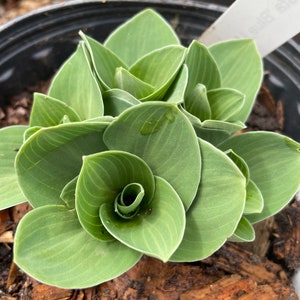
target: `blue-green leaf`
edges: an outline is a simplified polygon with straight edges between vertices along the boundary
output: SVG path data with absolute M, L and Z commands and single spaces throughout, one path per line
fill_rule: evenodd
M 245 95 L 238 91 L 234 89 L 226 88 L 219 88 L 208 91 L 207 96 L 209 103 L 211 111 L 211 119 L 217 120 L 230 121 L 236 121 L 232 116 L 236 115 L 242 108 L 244 104 L 245 100 Z
M 123 90 L 119 89 L 111 89 L 105 92 L 104 92 L 102 96 L 103 96 L 104 108 L 105 115 L 116 116 L 117 116 L 125 110 L 130 107 L 141 103 L 140 101 L 127 92 Z
M 60 197 L 64 202 L 67 208 L 72 209 L 76 208 L 75 207 L 75 193 L 78 176 L 77 176 L 74 178 L 64 186 L 61 192 Z
M 237 166 L 243 174 L 245 176 L 247 184 L 248 184 L 250 175 L 249 174 L 249 169 L 245 161 L 231 149 L 230 149 L 225 152 Z
M 75 122 L 80 121 L 80 118 L 75 110 L 69 105 L 62 101 L 58 100 L 46 95 L 38 93 L 34 93 L 34 99 L 33 104 L 30 116 L 30 126 L 39 126 L 43 127 L 54 126 L 62 123 L 66 115 L 70 122 Z
M 224 244 L 228 237 L 234 233 L 241 218 L 245 204 L 246 192 L 246 181 L 243 175 L 238 168 L 225 153 L 224 153 L 205 141 L 199 139 L 202 156 L 202 173 L 198 193 L 189 210 L 186 215 L 186 229 L 182 243 L 171 258 L 172 261 L 196 261 L 206 258 L 217 250 Z
M 250 174 L 250 178 L 255 183 L 262 194 L 264 201 L 263 212 L 246 216 L 252 222 L 256 222 L 264 219 L 280 211 L 293 197 L 300 187 L 300 144 L 285 136 L 270 132 L 246 132 L 232 137 L 220 145 L 221 150 L 231 149 L 244 159 L 249 168 Z
M 126 64 L 117 56 L 111 51 L 98 42 L 94 39 L 80 32 L 80 35 L 84 41 L 84 44 L 89 53 L 92 63 L 92 69 L 96 74 L 102 90 L 107 90 L 114 87 L 115 81 L 115 70 L 120 67 L 127 69 Z M 79 77 L 82 79 L 83 77 Z
M 264 205 L 264 200 L 261 192 L 255 183 L 251 180 L 250 179 L 246 187 L 247 191 L 246 203 L 244 211 L 244 215 L 254 214 L 261 213 L 263 209 Z
M 107 123 L 76 122 L 72 123 L 64 124 L 53 127 L 42 128 L 29 137 L 19 150 L 16 159 L 16 168 L 20 186 L 24 194 L 33 207 L 42 206 L 52 204 L 63 204 L 60 195 L 65 185 L 79 173 L 82 163 L 82 156 L 86 155 L 107 149 L 102 140 L 102 135 L 107 126 Z
M 115 30 L 107 39 L 104 44 L 106 48 L 111 50 L 130 66 L 139 59 L 148 53 L 156 49 L 158 49 L 168 45 L 178 45 L 180 42 L 176 34 L 169 24 L 158 14 L 153 9 L 146 9 L 136 15 Z
M 161 100 L 164 96 L 171 85 L 175 79 L 181 68 L 184 62 L 186 50 L 184 47 L 177 45 L 168 46 L 155 50 L 144 56 L 133 64 L 129 70 L 132 74 L 147 83 L 154 87 L 154 91 L 149 95 L 139 100 L 145 101 L 152 100 Z
M 178 247 L 182 239 L 185 228 L 185 210 L 180 198 L 172 187 L 162 178 L 155 177 L 155 193 L 152 201 L 150 205 L 146 210 L 139 213 L 133 218 L 127 221 L 119 217 L 114 211 L 112 205 L 106 204 L 102 205 L 100 211 L 100 215 L 102 222 L 105 227 L 114 237 L 127 246 L 142 253 L 158 258 L 166 262 Z
M 234 233 L 229 239 L 230 241 L 235 242 L 250 242 L 255 240 L 255 231 L 252 225 L 247 218 L 243 216 L 240 221 L 237 228 Z
M 209 49 L 217 63 L 221 74 L 222 82 L 222 87 L 226 87 L 236 89 L 245 95 L 245 102 L 241 110 L 233 115 L 232 119 L 244 122 L 246 121 L 251 111 L 262 82 L 263 76 L 263 68 L 262 59 L 257 49 L 254 41 L 249 39 L 238 39 L 218 43 L 210 47 Z
M 119 276 L 137 263 L 141 257 L 140 253 L 129 248 L 117 241 L 113 242 L 103 242 L 95 239 L 85 232 L 78 221 L 75 211 L 69 211 L 64 206 L 53 205 L 49 206 L 44 206 L 33 210 L 23 217 L 18 226 L 14 244 L 14 259 L 18 266 L 28 274 L 41 282 L 67 289 L 91 287 Z
M 184 96 L 187 85 L 188 79 L 188 70 L 186 65 L 183 65 L 179 73 L 168 90 L 163 99 L 163 101 L 165 101 L 170 103 L 179 104 L 184 102 Z
M 133 96 L 138 99 L 144 98 L 153 93 L 154 89 L 154 87 L 138 78 L 125 69 L 121 67 L 120 67 L 116 69 L 115 78 L 115 84 L 114 88 L 121 89 L 128 92 L 129 93 Z
M 229 138 L 232 134 L 236 133 L 237 131 L 245 128 L 244 124 L 240 122 L 231 122 L 216 120 L 206 120 L 201 123 L 202 124 L 194 123 L 193 125 L 197 134 L 197 136 L 211 143 L 216 146 L 217 146 L 225 140 Z
M 64 102 L 69 106 L 73 108 L 82 120 L 91 118 L 103 115 L 103 106 L 101 92 L 96 79 L 91 69 L 88 56 L 82 43 L 80 43 L 75 53 L 64 63 L 55 76 L 50 86 L 48 94 L 51 97 Z M 84 85 L 82 81 L 84 78 Z
M 227 132 L 231 135 L 242 129 L 243 129 L 246 127 L 244 123 L 237 121 L 238 122 L 233 122 L 217 120 L 206 120 L 202 122 L 202 126 L 205 128 L 216 129 L 223 130 Z
M 192 92 L 196 85 L 200 83 L 204 85 L 207 90 L 218 88 L 221 86 L 221 79 L 220 74 L 217 63 L 214 58 L 206 47 L 202 44 L 195 40 L 190 44 L 185 62 L 188 67 L 189 74 L 189 78 L 187 90 L 187 95 Z
M 0 129 L 0 141 L 1 139 L 0 148 L 0 196 L 1 194 L 0 203 L 0 210 L 10 207 L 22 202 L 26 202 L 26 199 L 19 187 L 17 176 L 14 165 L 16 155 L 23 142 L 23 135 L 28 127 L 26 126 L 19 125 L 17 126 L 11 126 Z
M 99 210 L 102 204 L 108 203 L 113 206 L 115 200 L 125 187 L 131 183 L 138 183 L 144 188 L 145 194 L 144 198 L 141 204 L 141 209 L 144 210 L 151 204 L 155 189 L 154 177 L 150 168 L 143 160 L 136 156 L 127 152 L 119 151 L 107 151 L 84 157 L 82 168 L 79 175 L 76 190 L 76 209 L 80 221 L 85 230 L 95 238 L 103 240 L 111 239 L 111 237 L 104 228 L 99 216 Z
M 211 119 L 212 112 L 211 111 L 210 104 L 207 97 L 207 91 L 205 85 L 199 83 L 185 96 L 184 106 L 187 111 L 194 116 L 198 118 L 202 121 L 209 119 Z
M 199 146 L 195 132 L 189 121 L 179 109 L 174 104 L 155 101 L 157 102 L 149 102 L 129 108 L 125 111 L 114 121 L 109 125 L 104 135 L 104 141 L 108 148 L 112 150 L 123 150 L 134 154 L 142 158 L 150 167 L 154 174 L 168 181 L 173 187 L 179 195 L 183 202 L 186 209 L 190 206 L 196 194 L 199 183 L 201 170 L 201 163 Z

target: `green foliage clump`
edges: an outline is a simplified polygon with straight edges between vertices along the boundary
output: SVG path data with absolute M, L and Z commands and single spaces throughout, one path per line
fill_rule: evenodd
M 74 53 L 59 70 L 52 82 L 47 95 L 35 93 L 29 126 L 12 126 L 1 130 L 0 156 L 1 170 L 0 205 L 2 209 L 27 200 L 33 208 L 19 223 L 15 238 L 14 259 L 23 270 L 40 281 L 65 288 L 81 288 L 95 285 L 118 276 L 136 264 L 144 254 L 166 261 L 189 262 L 203 259 L 215 252 L 227 241 L 252 241 L 255 237 L 252 224 L 275 214 L 289 202 L 300 186 L 300 144 L 280 134 L 265 132 L 240 133 L 251 110 L 261 84 L 263 72 L 262 61 L 252 40 L 231 40 L 207 47 L 195 40 L 187 48 L 181 45 L 174 31 L 164 19 L 150 8 L 141 12 L 114 31 L 103 44 L 80 32 L 82 39 Z

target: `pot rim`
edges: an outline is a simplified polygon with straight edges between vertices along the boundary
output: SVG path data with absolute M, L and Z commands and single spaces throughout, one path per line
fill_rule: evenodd
M 195 7 L 204 8 L 222 13 L 227 9 L 227 5 L 217 3 L 218 2 L 232 2 L 230 1 L 219 1 L 215 0 L 216 3 L 210 3 L 206 1 L 196 0 L 101 0 L 68 0 L 61 3 L 56 3 L 47 5 L 33 10 L 22 15 L 16 17 L 0 26 L 0 34 L 4 31 L 17 23 L 21 23 L 25 20 L 27 20 L 38 15 L 46 13 L 50 11 L 55 11 L 62 8 L 67 8 L 73 6 L 91 4 L 103 4 L 103 5 L 111 3 L 125 4 L 132 3 L 142 3 L 151 5 L 156 4 L 177 6 Z

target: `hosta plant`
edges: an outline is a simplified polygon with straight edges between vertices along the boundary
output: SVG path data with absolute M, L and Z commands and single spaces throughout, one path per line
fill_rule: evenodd
M 82 39 L 73 55 L 66 61 L 54 77 L 47 95 L 35 93 L 29 126 L 9 126 L 0 131 L 0 164 L 1 172 L 0 201 L 2 209 L 28 200 L 33 209 L 20 221 L 15 235 L 14 260 L 25 272 L 45 283 L 66 288 L 81 288 L 95 285 L 118 276 L 136 264 L 143 254 L 158 258 L 165 262 L 190 262 L 203 259 L 215 252 L 227 241 L 251 241 L 255 238 L 252 224 L 275 214 L 290 201 L 300 186 L 300 144 L 280 134 L 268 132 L 242 132 L 262 81 L 262 61 L 252 40 L 231 40 L 207 47 L 195 40 L 187 47 L 183 46 L 169 24 L 152 9 L 141 12 L 114 31 L 103 44 L 80 32 Z

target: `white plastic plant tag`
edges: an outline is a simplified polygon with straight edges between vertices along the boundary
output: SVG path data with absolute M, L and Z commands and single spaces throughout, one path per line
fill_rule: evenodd
M 261 55 L 265 56 L 280 46 L 298 33 L 300 32 L 300 0 L 256 0 L 252 1 L 246 0 L 237 0 L 200 36 L 199 41 L 207 45 L 210 45 L 217 42 L 237 38 L 251 38 L 255 40 Z

